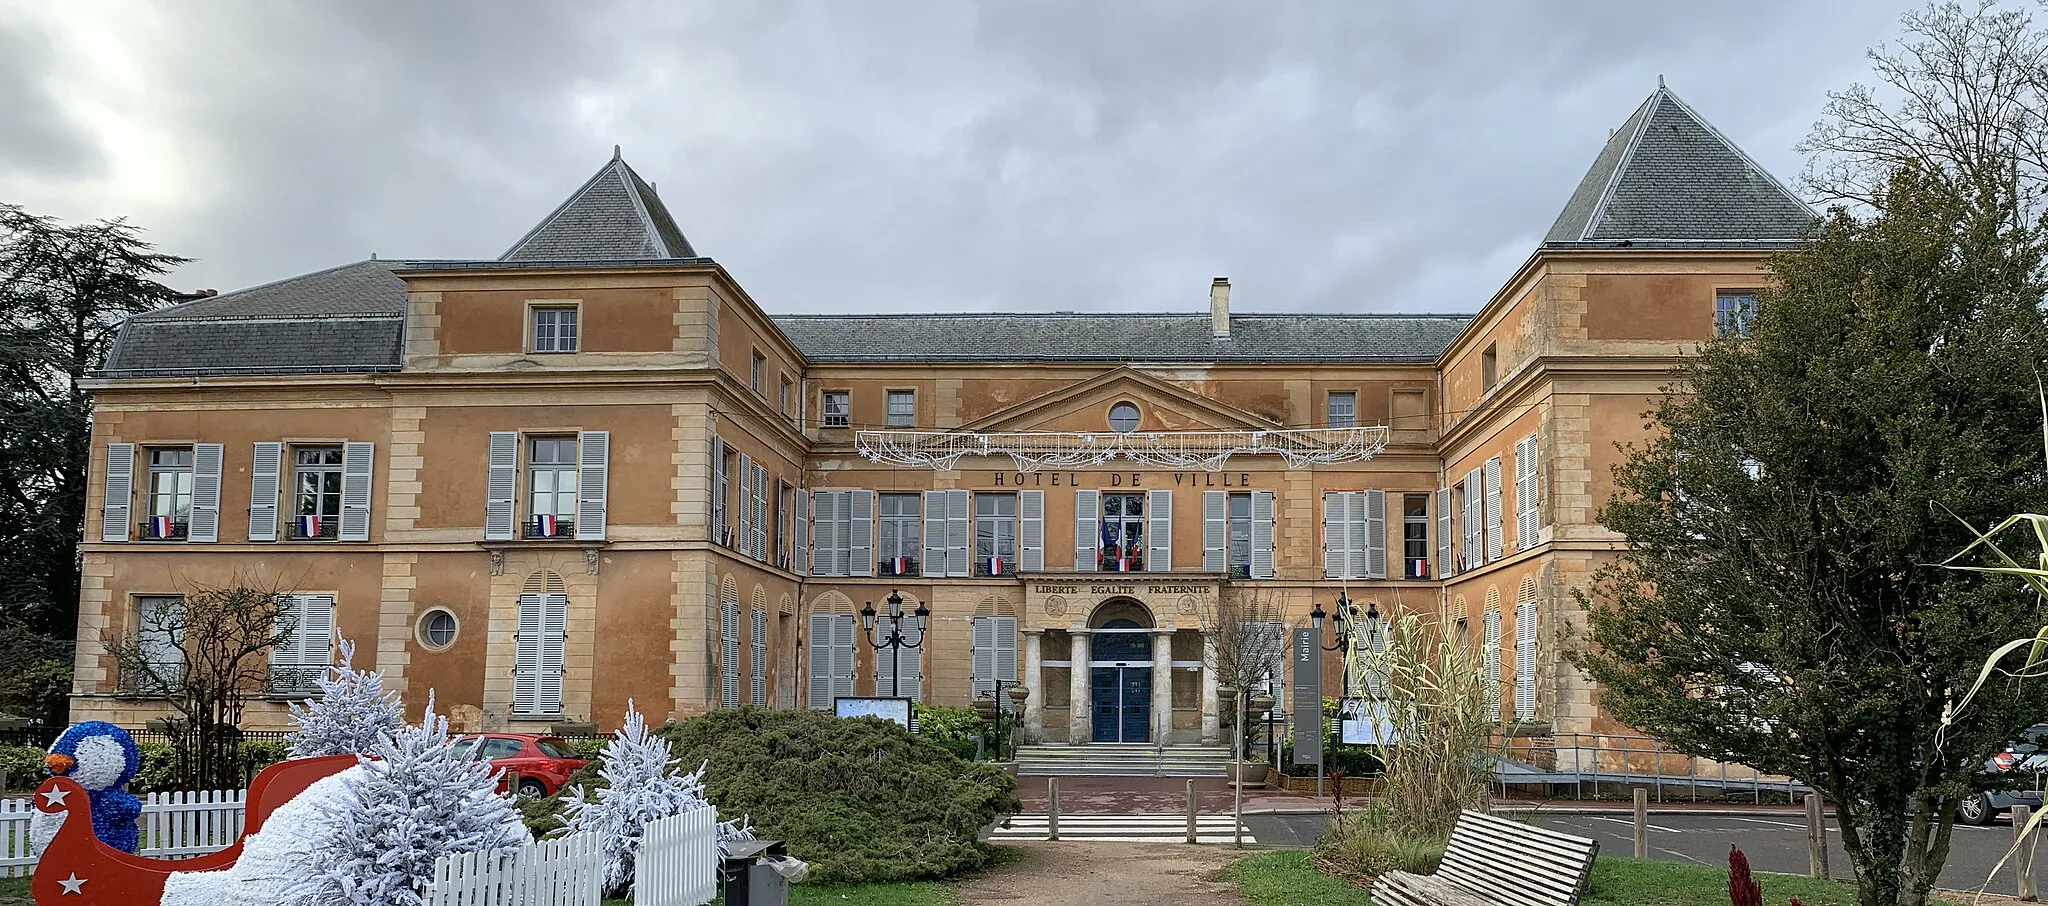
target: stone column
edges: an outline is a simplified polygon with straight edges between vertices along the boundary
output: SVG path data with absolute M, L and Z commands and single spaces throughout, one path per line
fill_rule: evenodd
M 1042 650 L 1041 645 L 1044 629 L 1030 628 L 1024 630 L 1024 674 L 1022 679 L 1028 694 L 1025 702 L 1023 721 L 1023 739 L 1026 744 L 1041 744 L 1044 739 L 1044 724 L 1045 690 L 1043 682 Z
M 1173 701 L 1172 696 L 1172 641 L 1174 630 L 1170 628 L 1155 628 L 1153 632 L 1152 671 L 1152 708 L 1155 745 L 1164 745 L 1171 743 Z
M 1071 640 L 1069 745 L 1088 744 L 1092 739 L 1092 712 L 1090 656 L 1090 638 L 1092 631 L 1081 627 L 1068 630 Z
M 1203 660 L 1201 690 L 1201 742 L 1205 745 L 1215 745 L 1221 741 L 1221 718 L 1218 707 L 1217 642 L 1214 633 L 1203 632 Z

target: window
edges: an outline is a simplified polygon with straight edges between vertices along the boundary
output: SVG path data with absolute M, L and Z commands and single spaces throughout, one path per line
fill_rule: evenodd
M 1114 404 L 1109 411 L 1108 420 L 1111 428 L 1120 433 L 1128 433 L 1136 429 L 1140 421 L 1140 411 L 1134 403 L 1126 401 Z
M 780 379 L 778 402 L 778 411 L 785 416 L 789 416 L 791 412 L 792 381 L 785 376 Z
M 185 658 L 182 643 L 183 627 L 182 598 L 177 596 L 145 596 L 137 599 L 136 616 L 136 634 L 142 662 L 139 675 L 125 678 L 124 684 L 129 691 L 145 694 L 166 694 L 177 688 L 181 680 Z
M 343 458 L 343 450 L 337 446 L 294 448 L 294 519 L 288 530 L 291 540 L 332 540 L 337 538 L 340 519 Z
M 1356 393 L 1352 391 L 1332 391 L 1327 394 L 1327 428 L 1350 428 L 1356 425 Z
M 522 740 L 501 738 L 488 738 L 483 741 L 477 756 L 484 760 L 489 760 L 519 757 L 524 751 L 524 744 Z
M 519 595 L 513 671 L 513 712 L 519 714 L 556 714 L 561 713 L 565 660 L 567 598 L 563 594 L 528 594 Z
M 184 539 L 187 534 L 192 507 L 193 491 L 193 451 L 190 447 L 149 450 L 149 522 L 144 526 L 143 537 L 161 540 Z
M 578 310 L 573 307 L 534 307 L 532 311 L 532 350 L 537 353 L 572 353 L 578 350 L 579 335 L 578 324 Z
M 1267 620 L 1245 620 L 1240 622 L 1240 631 L 1245 640 L 1244 649 L 1248 652 L 1257 652 L 1249 663 L 1257 665 L 1269 665 L 1263 677 L 1253 681 L 1266 686 L 1266 692 L 1277 700 L 1281 698 L 1284 690 L 1282 672 L 1288 663 L 1284 646 L 1285 626 L 1283 622 Z
M 550 738 L 534 739 L 534 746 L 543 754 L 552 758 L 565 759 L 582 757 L 578 750 L 563 740 Z
M 269 683 L 270 694 L 280 696 L 303 696 L 318 693 L 316 680 L 323 676 L 329 665 L 333 630 L 334 597 L 325 595 L 293 595 L 285 597 L 279 618 L 290 626 L 289 637 L 272 649 Z
M 440 608 L 434 608 L 423 615 L 419 621 L 416 636 L 422 646 L 432 650 L 443 650 L 450 646 L 457 636 L 457 620 L 450 611 Z
M 1252 563 L 1252 502 L 1250 493 L 1230 493 L 1228 499 L 1228 516 L 1227 527 L 1228 551 L 1227 558 L 1228 574 L 1233 577 L 1249 577 Z
M 835 613 L 813 612 L 810 617 L 807 698 L 807 707 L 832 712 L 836 698 L 853 696 L 855 622 L 852 613 Z
M 1723 292 L 1716 295 L 1715 333 L 1717 337 L 1748 336 L 1754 317 L 1756 302 L 1754 293 L 1742 292 Z
M 821 427 L 830 428 L 844 428 L 850 426 L 850 392 L 845 390 L 826 390 L 821 393 Z
M 1145 497 L 1141 494 L 1104 494 L 1102 498 L 1101 541 L 1099 551 L 1098 570 L 1111 572 L 1135 572 L 1144 570 Z
M 975 557 L 974 576 L 997 576 L 1013 574 L 1016 570 L 1017 522 L 1017 497 L 1013 494 L 976 494 L 974 498 L 975 516 Z
M 885 493 L 879 495 L 876 557 L 878 574 L 905 576 L 918 574 L 921 548 L 919 495 L 914 493 Z
M 573 537 L 577 495 L 577 440 L 573 437 L 541 437 L 530 440 L 529 477 L 530 505 L 526 536 L 530 538 Z
M 915 392 L 906 390 L 889 390 L 887 394 L 887 424 L 892 427 L 907 427 L 915 425 Z
M 1482 390 L 1489 390 L 1496 385 L 1498 378 L 1498 359 L 1495 345 L 1489 344 L 1482 353 L 1481 360 L 1481 370 Z
M 751 358 L 750 383 L 751 389 L 757 393 L 762 393 L 764 389 L 765 358 L 760 352 L 754 351 Z
M 1429 543 L 1428 534 L 1430 521 L 1428 511 L 1430 494 L 1422 493 L 1403 494 L 1403 575 L 1409 579 L 1429 579 Z

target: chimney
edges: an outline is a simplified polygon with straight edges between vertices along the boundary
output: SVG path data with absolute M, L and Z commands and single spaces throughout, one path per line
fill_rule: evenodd
M 1231 285 L 1228 278 L 1220 276 L 1213 279 L 1211 289 L 1211 304 L 1212 336 L 1216 338 L 1228 338 L 1230 333 L 1229 297 Z

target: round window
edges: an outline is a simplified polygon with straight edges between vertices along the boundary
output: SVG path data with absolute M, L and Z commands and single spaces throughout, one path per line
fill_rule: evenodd
M 447 648 L 456 638 L 458 626 L 456 618 L 449 610 L 437 608 L 428 612 L 421 617 L 418 626 L 418 639 L 426 648 L 438 650 Z
M 1109 424 L 1116 432 L 1127 433 L 1133 431 L 1139 425 L 1140 415 L 1138 407 L 1134 404 L 1126 401 L 1114 404 L 1109 411 Z

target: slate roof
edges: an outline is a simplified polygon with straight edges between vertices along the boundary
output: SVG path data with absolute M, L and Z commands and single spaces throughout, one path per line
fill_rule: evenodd
M 775 322 L 808 359 L 821 362 L 914 361 L 1137 361 L 1141 362 L 1298 361 L 1359 361 L 1432 362 L 1470 322 L 1464 316 L 1271 314 L 1232 315 L 1230 338 L 1213 338 L 1210 317 L 1206 314 L 1059 314 L 899 315 L 828 315 L 775 317 Z
M 1815 219 L 1812 210 L 1661 83 L 1609 140 L 1545 237 L 1545 247 L 1678 246 L 1772 246 L 1801 239 Z
M 391 271 L 407 262 L 371 260 L 359 262 L 133 316 L 120 329 L 99 375 L 110 378 L 380 371 L 396 370 L 402 362 L 405 285 Z
M 572 261 L 695 258 L 696 254 L 651 186 L 625 163 L 615 147 L 614 157 L 580 188 L 500 257 L 504 261 Z

